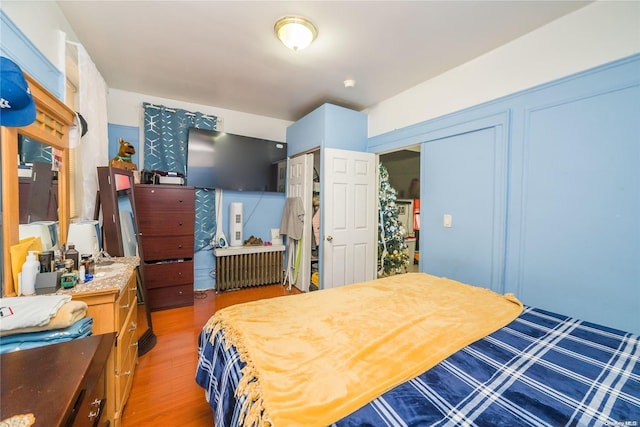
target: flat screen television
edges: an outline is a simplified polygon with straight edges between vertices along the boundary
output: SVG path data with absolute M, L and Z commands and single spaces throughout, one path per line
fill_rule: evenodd
M 237 191 L 272 192 L 285 192 L 287 144 L 285 143 L 238 135 L 218 131 L 190 128 L 188 132 L 187 155 L 187 172 L 186 181 L 187 185 L 202 188 L 214 188 Z

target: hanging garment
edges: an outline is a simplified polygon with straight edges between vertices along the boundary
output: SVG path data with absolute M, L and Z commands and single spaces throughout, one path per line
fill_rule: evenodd
M 304 222 L 304 209 L 302 199 L 299 197 L 288 197 L 285 202 L 280 228 L 280 234 L 286 235 L 291 238 L 298 240 L 302 238 Z
M 300 259 L 301 246 L 299 241 L 302 239 L 304 226 L 304 211 L 302 199 L 299 197 L 288 197 L 285 202 L 280 228 L 280 233 L 287 236 L 287 263 L 284 283 L 288 283 L 289 291 L 291 287 L 297 280 L 297 275 Z
M 312 218 L 312 227 L 316 246 L 319 246 L 320 242 L 319 232 L 320 224 L 320 211 L 318 208 Z

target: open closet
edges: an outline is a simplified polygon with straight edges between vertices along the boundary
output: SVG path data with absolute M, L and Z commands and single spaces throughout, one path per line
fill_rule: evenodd
M 288 259 L 288 271 L 293 271 L 291 283 L 304 292 L 311 289 L 311 284 L 320 289 L 330 288 L 375 278 L 376 265 L 376 219 L 377 169 L 374 154 L 365 152 L 367 137 L 367 119 L 365 114 L 330 104 L 325 104 L 287 128 L 287 140 L 290 158 L 288 167 L 287 198 L 300 197 L 304 211 L 304 227 L 301 239 L 294 246 L 288 245 Z

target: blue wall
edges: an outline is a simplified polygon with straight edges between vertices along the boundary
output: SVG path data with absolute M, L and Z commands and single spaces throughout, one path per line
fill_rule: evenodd
M 288 146 L 288 153 L 290 157 L 320 148 L 334 148 L 357 151 L 365 151 L 367 143 L 367 116 L 359 112 L 335 105 L 326 103 L 289 126 L 286 133 L 286 139 Z
M 223 195 L 223 202 L 221 207 L 222 221 L 222 230 L 228 240 L 230 236 L 229 225 L 229 205 L 233 202 L 239 202 L 243 204 L 243 240 L 247 240 L 252 235 L 261 239 L 265 242 L 270 241 L 270 228 L 279 228 L 286 196 L 282 193 L 265 193 L 228 191 L 224 190 Z M 194 260 L 194 289 L 214 289 L 215 281 L 211 273 L 215 268 L 215 259 L 211 248 L 196 252 Z
M 504 292 L 513 292 L 526 304 L 637 333 L 640 329 L 640 152 L 640 54 L 468 109 L 369 139 L 368 150 L 376 153 L 421 142 L 421 270 Z M 453 228 L 443 228 L 443 216 L 446 212 L 453 215 Z
M 0 55 L 11 59 L 19 65 L 23 71 L 27 73 L 37 81 L 57 98 L 63 101 L 64 95 L 65 82 L 63 73 L 54 66 L 35 46 L 20 30 L 0 8 Z
M 108 159 L 109 161 L 116 156 L 119 150 L 119 140 L 121 138 L 130 143 L 135 149 L 137 153 L 132 156 L 132 162 L 136 165 L 139 170 L 141 170 L 143 165 L 140 163 L 139 154 L 141 152 L 140 141 L 140 127 L 119 125 L 108 123 Z
M 422 268 L 435 275 L 450 277 L 468 283 L 474 283 L 491 288 L 498 292 L 504 292 L 503 286 L 504 244 L 505 228 L 507 144 L 505 128 L 507 124 L 507 114 L 500 114 L 495 116 L 462 124 L 455 129 L 450 136 L 439 138 L 425 144 L 421 153 L 421 170 L 424 181 L 428 183 L 427 191 L 422 191 L 421 210 L 420 257 L 423 262 Z M 452 228 L 443 228 L 444 215 L 452 215 Z M 430 242 L 440 242 L 431 246 Z

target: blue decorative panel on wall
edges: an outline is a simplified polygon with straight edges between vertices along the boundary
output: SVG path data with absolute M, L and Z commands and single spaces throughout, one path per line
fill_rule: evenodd
M 424 197 L 421 203 L 421 243 L 420 256 L 423 260 L 423 268 L 432 274 L 451 278 L 489 288 L 499 292 L 503 292 L 502 271 L 504 260 L 505 206 L 506 183 L 505 179 L 506 163 L 506 144 L 503 137 L 502 125 L 491 127 L 481 127 L 476 130 L 427 142 L 423 146 L 422 162 L 423 180 L 422 193 Z M 451 215 L 451 227 L 444 227 L 444 215 Z
M 638 324 L 640 300 L 640 135 L 640 87 L 636 86 L 545 106 L 528 111 L 525 116 L 528 130 L 525 144 L 524 191 L 526 201 L 522 215 L 524 225 L 520 243 L 521 253 L 519 296 L 529 304 L 540 306 L 559 312 L 590 312 L 589 318 L 597 323 Z
M 420 248 L 421 270 L 504 292 L 513 292 L 526 304 L 640 334 L 640 124 L 640 54 L 608 64 L 465 110 L 384 134 L 369 140 L 368 151 L 381 152 L 421 143 L 421 213 Z M 443 229 L 443 216 L 452 213 L 452 228 Z M 496 155 L 503 152 L 504 162 Z

